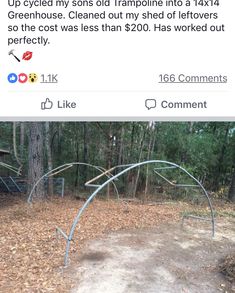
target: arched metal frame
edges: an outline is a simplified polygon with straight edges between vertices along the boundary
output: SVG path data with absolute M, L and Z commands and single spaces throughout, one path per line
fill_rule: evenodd
M 164 164 L 169 165 L 173 167 L 178 168 L 188 175 L 191 179 L 193 179 L 202 190 L 208 202 L 208 203 L 210 210 L 211 215 L 212 233 L 213 238 L 214 236 L 215 230 L 215 226 L 214 213 L 210 199 L 207 192 L 201 183 L 192 175 L 185 169 L 182 167 L 174 163 L 162 160 L 148 160 L 150 161 L 146 161 L 128 165 L 124 165 L 116 166 L 116 168 L 125 168 L 125 169 L 107 179 L 103 184 L 99 185 L 97 185 L 97 189 L 93 192 L 78 212 L 76 216 L 70 229 L 70 232 L 68 236 L 59 228 L 58 229 L 59 232 L 63 235 L 67 242 L 66 244 L 66 248 L 64 262 L 65 266 L 67 266 L 69 257 L 70 245 L 77 225 L 83 213 L 93 199 L 98 193 L 100 191 L 106 186 L 125 173 L 137 167 L 148 164 Z M 157 171 L 155 171 L 159 168 L 155 168 L 154 172 L 159 175 Z M 181 184 L 177 186 L 185 186 L 187 185 Z M 115 167 L 111 169 L 114 170 Z
M 0 161 L 0 166 L 1 166 L 17 174 L 17 175 L 21 175 L 19 172 L 18 168 L 15 167 L 5 163 L 1 162 Z
M 38 180 L 33 186 L 28 197 L 27 201 L 28 203 L 32 203 L 33 197 L 33 193 L 38 184 L 44 179 L 44 178 L 53 176 L 62 172 L 76 165 L 81 165 L 91 167 L 101 172 L 101 174 L 103 174 L 108 178 L 109 178 L 113 175 L 112 174 L 108 174 L 109 172 L 105 169 L 103 167 L 97 166 L 91 164 L 79 162 L 70 162 L 72 163 L 67 163 L 59 166 L 53 169 L 46 173 L 41 177 Z M 112 181 L 118 200 L 119 198 L 119 193 L 116 184 Z M 84 184 L 88 187 L 96 187 L 100 185 L 86 184 Z

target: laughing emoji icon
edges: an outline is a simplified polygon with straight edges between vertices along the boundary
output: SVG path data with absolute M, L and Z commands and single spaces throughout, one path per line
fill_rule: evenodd
M 28 77 L 28 81 L 31 83 L 36 83 L 38 79 L 38 77 L 36 73 L 30 73 Z

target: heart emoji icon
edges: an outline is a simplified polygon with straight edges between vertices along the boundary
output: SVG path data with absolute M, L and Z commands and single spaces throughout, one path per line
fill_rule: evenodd
M 24 73 L 22 73 L 18 75 L 18 81 L 21 83 L 26 83 L 28 79 L 28 76 Z

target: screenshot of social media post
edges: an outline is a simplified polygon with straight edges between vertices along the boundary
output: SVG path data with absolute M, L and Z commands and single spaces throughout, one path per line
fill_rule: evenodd
M 2 25 L 0 94 L 2 98 L 0 112 L 0 116 L 10 119 L 14 117 L 33 119 L 37 117 L 62 117 L 75 120 L 104 119 L 146 119 L 156 117 L 160 119 L 182 118 L 226 119 L 234 119 L 234 33 L 234 1 L 210 0 L 132 0 L 6 0 L 1 2 Z
M 109 292 L 113 293 L 140 292 L 233 292 L 234 284 L 235 167 L 235 122 L 164 122 L 160 121 L 124 122 L 47 122 L 0 122 L 0 265 L 0 292 Z
M 235 5 L 233 0 L 5 0 L 0 2 L 1 27 L 0 68 L 0 293 L 179 293 L 235 293 L 235 110 L 234 17 Z

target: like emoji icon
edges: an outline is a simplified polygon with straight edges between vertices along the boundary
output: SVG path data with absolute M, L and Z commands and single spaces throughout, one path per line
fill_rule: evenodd
M 28 76 L 24 73 L 20 73 L 18 76 L 18 81 L 21 83 L 26 83 L 28 79 Z
M 17 75 L 14 73 L 10 73 L 7 78 L 9 83 L 16 83 L 18 79 Z

